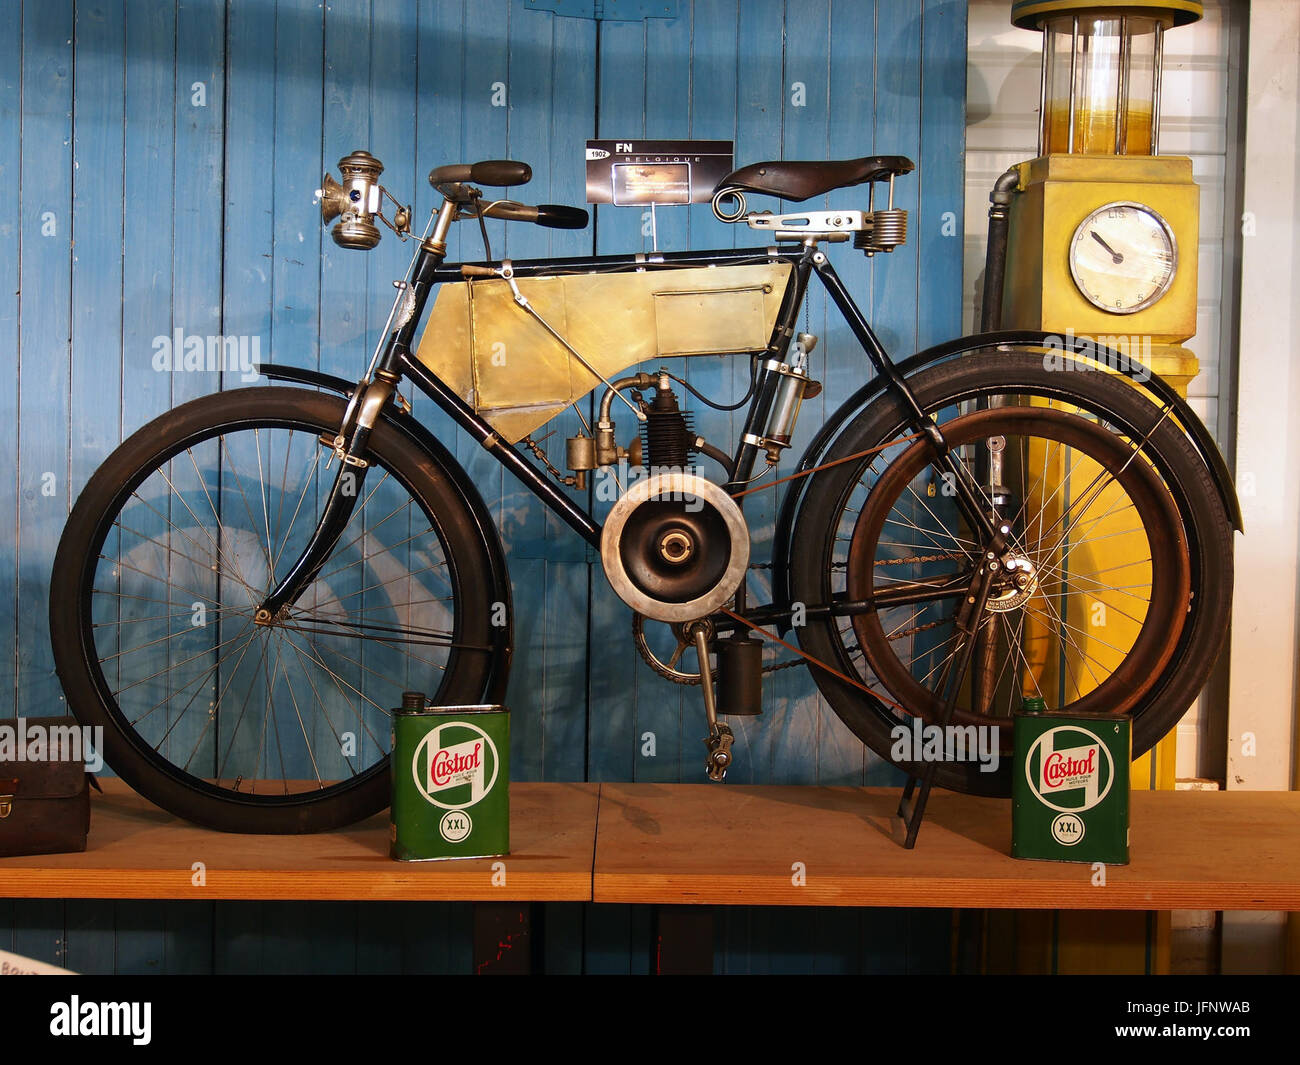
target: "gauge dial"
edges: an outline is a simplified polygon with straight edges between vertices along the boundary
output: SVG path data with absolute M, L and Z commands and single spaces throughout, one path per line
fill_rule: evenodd
M 1171 228 L 1162 216 L 1150 207 L 1135 202 L 1119 201 L 1097 208 L 1077 228 L 1072 239 L 1069 254 L 1071 274 L 1082 295 L 1097 308 L 1116 314 L 1131 314 L 1151 306 L 1169 290 L 1177 270 L 1177 244 Z

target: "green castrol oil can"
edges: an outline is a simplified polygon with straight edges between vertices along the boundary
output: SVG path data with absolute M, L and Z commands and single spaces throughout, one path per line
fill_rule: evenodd
M 1017 858 L 1119 865 L 1128 864 L 1131 743 L 1131 720 L 1127 715 L 1045 713 L 1041 699 L 1027 699 L 1014 721 L 1012 856 Z
M 503 856 L 509 853 L 509 711 L 499 705 L 428 707 L 423 692 L 403 693 L 403 705 L 392 712 L 392 751 L 391 857 L 402 862 Z

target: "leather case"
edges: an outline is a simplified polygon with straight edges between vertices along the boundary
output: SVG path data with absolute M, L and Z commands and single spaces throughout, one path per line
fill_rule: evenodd
M 35 724 L 42 727 L 48 740 L 42 759 L 0 760 L 0 857 L 85 851 L 90 817 L 89 794 L 90 775 L 86 770 L 83 751 L 69 749 L 66 730 L 80 727 L 73 717 L 9 719 L 0 721 L 0 726 L 16 729 L 20 720 L 25 731 Z M 74 753 L 79 756 L 76 761 L 69 757 Z

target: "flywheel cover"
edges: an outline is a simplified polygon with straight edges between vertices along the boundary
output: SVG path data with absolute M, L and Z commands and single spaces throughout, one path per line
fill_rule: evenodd
M 614 505 L 603 527 L 601 539 L 601 558 L 606 575 L 617 595 L 635 611 L 655 620 L 670 622 L 688 621 L 709 615 L 731 599 L 746 574 L 750 552 L 749 532 L 740 508 L 720 486 L 702 477 L 677 471 L 667 471 L 653 474 L 636 482 Z M 699 509 L 709 509 L 720 522 L 729 542 L 726 564 L 716 582 L 699 595 L 684 601 L 668 601 L 648 593 L 628 570 L 624 557 L 624 533 L 639 508 L 649 502 L 689 500 L 691 505 L 699 504 Z

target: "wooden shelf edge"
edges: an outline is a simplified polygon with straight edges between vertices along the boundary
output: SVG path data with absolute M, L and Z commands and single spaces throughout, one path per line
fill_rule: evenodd
M 597 903 L 648 904 L 999 909 L 1165 911 L 1179 909 L 1226 911 L 1300 911 L 1300 884 L 1261 890 L 1259 885 L 1225 884 L 1110 885 L 1104 888 L 1027 880 L 983 881 L 905 878 L 865 881 L 859 877 L 810 877 L 805 887 L 792 887 L 788 876 L 759 877 L 697 876 L 684 877 L 595 873 L 592 900 Z
M 509 873 L 506 887 L 492 886 L 490 872 L 443 872 L 434 876 L 390 871 L 380 883 L 371 873 L 332 874 L 325 878 L 318 872 L 272 871 L 208 871 L 206 885 L 194 887 L 189 870 L 173 872 L 123 869 L 47 870 L 4 870 L 0 875 L 0 898 L 151 899 L 178 901 L 282 900 L 303 901 L 590 902 L 592 897 L 591 875 L 584 873 Z

